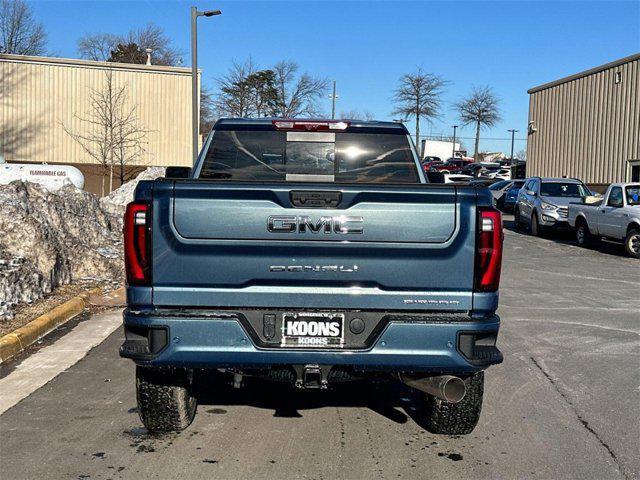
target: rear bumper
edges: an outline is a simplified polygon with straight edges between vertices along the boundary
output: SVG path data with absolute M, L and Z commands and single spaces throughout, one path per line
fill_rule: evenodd
M 323 349 L 263 348 L 258 346 L 239 317 L 228 313 L 207 312 L 201 315 L 183 316 L 154 312 L 144 313 L 127 310 L 123 315 L 128 339 L 120 349 L 120 355 L 131 359 L 141 365 L 186 367 L 191 368 L 265 368 L 275 365 L 294 365 L 309 364 L 350 366 L 360 370 L 402 370 L 458 373 L 478 371 L 502 361 L 502 353 L 494 346 L 501 320 L 495 315 L 478 320 L 462 316 L 466 321 L 441 322 L 434 313 L 434 321 L 430 322 L 426 314 L 418 321 L 389 321 L 377 336 L 370 347 L 365 349 Z M 160 332 L 157 336 L 164 339 L 149 349 L 141 348 L 142 343 L 135 344 L 133 331 L 143 334 L 150 331 Z

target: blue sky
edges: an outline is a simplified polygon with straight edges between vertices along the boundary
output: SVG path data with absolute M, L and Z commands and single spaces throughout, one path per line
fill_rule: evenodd
M 264 68 L 281 59 L 296 60 L 303 70 L 337 80 L 339 97 L 337 111 L 368 110 L 379 119 L 392 119 L 391 96 L 399 76 L 420 66 L 426 71 L 440 75 L 449 82 L 443 100 L 442 118 L 430 126 L 422 126 L 423 134 L 451 134 L 451 125 L 459 123 L 450 106 L 476 86 L 491 85 L 502 100 L 502 123 L 482 133 L 481 150 L 510 150 L 507 128 L 520 129 L 516 138 L 524 139 L 527 121 L 528 101 L 527 89 L 640 51 L 640 1 L 427 1 L 173 1 L 40 1 L 31 2 L 37 18 L 44 23 L 49 35 L 49 50 L 57 56 L 76 57 L 76 39 L 86 32 L 105 32 L 122 33 L 150 22 L 160 25 L 184 53 L 185 65 L 189 65 L 189 6 L 195 4 L 201 9 L 222 9 L 222 16 L 199 20 L 200 62 L 205 82 L 210 84 L 226 70 L 233 60 L 241 61 L 250 56 Z M 473 128 L 462 128 L 463 142 L 470 151 L 473 146 Z M 517 140 L 516 151 L 525 146 L 524 140 Z M 331 105 L 327 97 L 325 111 L 330 113 Z

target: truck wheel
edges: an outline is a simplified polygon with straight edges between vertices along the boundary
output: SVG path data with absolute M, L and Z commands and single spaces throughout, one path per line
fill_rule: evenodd
M 625 249 L 628 255 L 634 258 L 640 258 L 640 230 L 630 229 L 627 233 L 625 240 Z
M 136 386 L 139 415 L 145 427 L 151 432 L 174 432 L 183 430 L 190 425 L 194 418 L 196 412 L 197 400 L 192 394 L 193 384 L 191 372 L 182 369 L 162 368 L 155 368 L 136 366 Z
M 531 230 L 531 234 L 534 236 L 539 237 L 543 235 L 543 228 L 544 227 L 539 224 L 538 216 L 536 212 L 535 211 L 532 215 L 530 225 Z
M 576 242 L 578 246 L 587 248 L 587 247 L 591 246 L 593 242 L 593 238 L 585 221 L 580 221 L 576 228 Z
M 482 405 L 484 385 L 484 372 L 478 372 L 464 380 L 467 388 L 464 398 L 458 403 L 451 403 L 426 394 L 426 404 L 424 414 L 425 425 L 429 431 L 436 434 L 459 435 L 468 434 L 472 432 L 476 426 L 480 417 Z

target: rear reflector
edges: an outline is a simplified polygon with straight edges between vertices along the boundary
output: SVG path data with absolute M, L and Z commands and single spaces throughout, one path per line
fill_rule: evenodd
M 313 131 L 338 131 L 345 130 L 349 127 L 349 122 L 339 121 L 303 121 L 281 120 L 273 120 L 272 123 L 277 130 L 290 130 Z
M 502 259 L 503 241 L 502 219 L 499 211 L 492 208 L 484 208 L 480 207 L 478 217 L 478 229 L 476 249 L 476 256 L 474 280 L 475 287 L 475 291 L 482 292 L 492 292 L 497 290 L 499 286 Z
M 151 284 L 151 267 L 150 263 L 151 249 L 151 234 L 150 230 L 151 218 L 151 210 L 149 204 L 133 202 L 127 205 L 124 222 L 124 234 L 125 264 L 127 284 L 134 286 L 143 286 Z

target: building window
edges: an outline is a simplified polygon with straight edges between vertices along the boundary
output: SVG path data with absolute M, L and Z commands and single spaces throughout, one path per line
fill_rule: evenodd
M 640 160 L 633 160 L 629 161 L 629 181 L 632 182 L 637 183 L 635 182 L 640 182 Z

